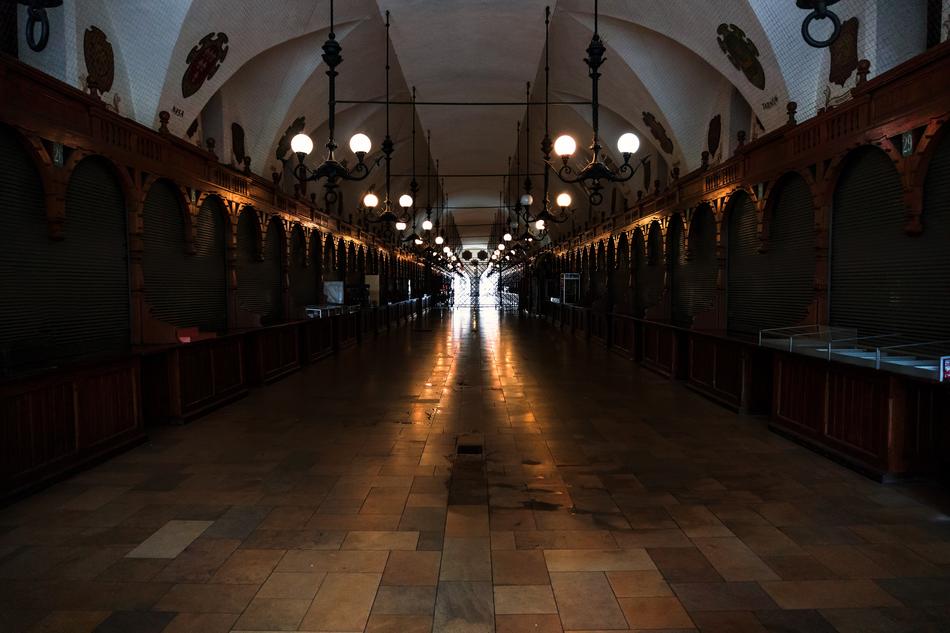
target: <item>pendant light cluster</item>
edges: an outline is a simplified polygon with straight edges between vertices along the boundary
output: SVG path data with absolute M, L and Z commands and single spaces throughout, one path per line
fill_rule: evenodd
M 610 169 L 603 160 L 601 140 L 599 136 L 599 102 L 598 83 L 600 76 L 600 67 L 605 60 L 606 48 L 599 35 L 599 21 L 598 0 L 594 0 L 594 33 L 586 50 L 587 56 L 585 60 L 592 83 L 591 98 L 591 121 L 593 134 L 590 148 L 591 154 L 589 162 L 578 172 L 568 163 L 578 147 L 574 138 L 566 134 L 558 137 L 553 144 L 554 153 L 562 159 L 562 165 L 558 168 L 550 160 L 550 142 L 547 136 L 542 144 L 546 164 L 557 173 L 560 180 L 567 184 L 581 184 L 587 190 L 589 200 L 592 205 L 599 205 L 603 200 L 603 182 L 627 182 L 649 158 L 645 157 L 635 166 L 630 164 L 632 156 L 638 151 L 640 144 L 639 138 L 632 132 L 622 133 L 617 142 L 617 147 L 623 158 L 623 164 L 616 170 Z M 546 68 L 547 64 L 547 27 L 549 20 L 549 8 L 546 8 Z M 547 87 L 546 89 L 546 109 L 547 107 Z
M 298 161 L 293 173 L 300 183 L 324 179 L 325 199 L 328 205 L 335 203 L 338 199 L 338 188 L 341 181 L 356 181 L 365 179 L 382 159 L 368 164 L 365 159 L 372 147 L 372 142 L 366 134 L 360 132 L 353 135 L 350 140 L 349 147 L 358 160 L 353 169 L 348 169 L 344 163 L 337 159 L 335 153 L 338 148 L 335 137 L 336 79 L 339 73 L 336 69 L 343 61 L 341 44 L 335 39 L 334 24 L 334 1 L 330 0 L 330 27 L 328 38 L 322 47 L 323 53 L 322 58 L 328 68 L 326 72 L 329 84 L 328 99 L 328 140 L 326 144 L 327 154 L 323 163 L 315 169 L 308 168 L 304 162 L 306 158 L 314 149 L 313 140 L 306 133 L 299 133 L 291 139 L 291 148 Z M 388 11 L 387 13 L 387 58 L 388 56 Z

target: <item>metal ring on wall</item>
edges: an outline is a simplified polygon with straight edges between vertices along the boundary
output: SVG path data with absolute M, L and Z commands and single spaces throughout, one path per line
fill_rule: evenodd
M 829 46 L 836 40 L 840 32 L 841 23 L 839 18 L 835 13 L 826 10 L 822 16 L 817 9 L 806 17 L 802 24 L 802 35 L 805 41 L 811 46 L 817 48 L 821 48 Z M 817 40 L 810 35 L 809 28 L 812 21 L 816 19 L 823 19 L 829 17 L 833 26 L 833 30 L 830 36 L 825 40 Z
M 49 39 L 50 31 L 49 20 L 45 8 L 31 6 L 27 8 L 28 16 L 26 27 L 26 37 L 27 43 L 30 49 L 36 52 L 40 52 L 45 49 Z M 37 23 L 40 27 L 40 36 L 38 41 L 36 40 L 35 31 Z

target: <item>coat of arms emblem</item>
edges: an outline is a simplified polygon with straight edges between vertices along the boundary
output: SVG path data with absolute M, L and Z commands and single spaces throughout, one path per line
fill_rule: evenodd
M 758 58 L 759 52 L 754 44 L 747 36 L 741 28 L 734 24 L 721 24 L 717 30 L 719 36 L 717 40 L 722 50 L 735 68 L 741 71 L 752 84 L 761 90 L 765 90 L 765 75 L 764 70 Z
M 192 48 L 186 59 L 188 66 L 182 79 L 182 93 L 184 98 L 188 98 L 199 90 L 205 81 L 212 78 L 228 54 L 228 37 L 223 33 L 210 33 L 202 38 L 196 46 Z
M 113 48 L 105 33 L 95 26 L 91 26 L 84 32 L 83 43 L 83 50 L 87 73 L 86 86 L 91 95 L 98 96 L 111 90 L 114 80 L 114 55 Z
M 666 131 L 662 124 L 658 121 L 652 113 L 647 112 L 642 113 L 644 123 L 650 128 L 652 134 L 664 151 L 669 154 L 673 154 L 674 146 L 672 141 L 668 136 Z

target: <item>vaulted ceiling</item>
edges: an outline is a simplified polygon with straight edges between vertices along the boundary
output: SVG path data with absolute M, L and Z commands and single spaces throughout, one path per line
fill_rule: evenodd
M 642 142 L 640 153 L 652 155 L 649 181 L 639 175 L 606 197 L 601 210 L 582 206 L 575 221 L 581 223 L 666 177 L 673 166 L 685 173 L 701 165 L 701 152 L 711 150 L 712 163 L 732 154 L 740 129 L 750 139 L 784 125 L 789 101 L 798 103 L 798 121 L 845 96 L 856 80 L 856 59 L 869 59 L 873 76 L 924 50 L 927 0 L 842 0 L 833 7 L 842 20 L 858 19 L 854 38 L 831 50 L 807 47 L 799 32 L 804 13 L 788 0 L 667 0 L 663 2 L 600 0 L 599 30 L 608 48 L 601 83 L 601 129 L 608 151 L 616 161 L 615 139 L 624 131 L 636 131 Z M 329 0 L 162 0 L 67 0 L 61 8 L 50 10 L 53 33 L 66 33 L 40 54 L 20 46 L 24 60 L 73 85 L 84 87 L 88 71 L 83 37 L 92 26 L 104 32 L 115 54 L 115 81 L 103 98 L 123 114 L 156 128 L 161 110 L 171 113 L 170 131 L 198 143 L 213 137 L 222 162 L 235 162 L 235 123 L 244 131 L 244 153 L 251 158 L 252 170 L 267 177 L 280 170 L 281 139 L 299 118 L 319 150 L 327 137 L 328 89 L 320 49 L 329 31 Z M 593 0 L 337 0 L 334 31 L 343 48 L 337 98 L 346 101 L 379 101 L 384 98 L 385 10 L 392 12 L 392 100 L 407 101 L 413 85 L 421 102 L 519 102 L 525 99 L 526 82 L 532 82 L 532 100 L 544 99 L 544 7 L 551 3 L 551 102 L 590 100 L 590 84 L 583 60 L 593 27 Z M 425 181 L 427 159 L 445 178 L 445 193 L 467 248 L 485 246 L 503 187 L 503 178 L 470 175 L 505 173 L 516 150 L 516 123 L 526 123 L 524 106 L 418 105 L 415 172 L 422 186 L 417 206 L 440 199 L 436 180 Z M 357 130 L 370 135 L 376 152 L 385 133 L 385 108 L 377 103 L 339 104 L 336 136 L 342 145 Z M 389 121 L 396 147 L 393 163 L 395 196 L 405 191 L 413 168 L 410 149 L 411 108 L 394 104 Z M 551 108 L 551 137 L 570 131 L 584 149 L 590 136 L 590 108 L 585 105 L 556 105 Z M 543 108 L 533 106 L 525 154 L 531 172 L 542 171 L 539 145 L 543 131 Z M 343 208 L 352 211 L 368 186 L 383 188 L 381 169 L 366 181 L 345 186 Z M 203 71 L 191 64 L 203 41 L 222 44 L 226 35 L 226 50 Z M 718 122 L 721 140 L 712 148 L 715 128 Z M 425 145 L 426 132 L 431 131 L 431 148 Z M 535 198 L 542 179 L 535 177 Z

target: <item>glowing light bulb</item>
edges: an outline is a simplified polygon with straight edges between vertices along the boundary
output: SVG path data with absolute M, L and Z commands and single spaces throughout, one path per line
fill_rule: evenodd
M 357 133 L 352 136 L 349 142 L 349 147 L 354 154 L 360 155 L 364 155 L 370 151 L 372 146 L 371 141 L 367 135 L 362 133 Z
M 498 251 L 502 251 L 506 248 L 504 243 L 499 243 L 497 247 Z
M 540 219 L 536 221 L 535 225 L 536 229 L 540 230 L 544 230 L 545 226 L 545 221 L 542 219 Z
M 522 205 L 526 206 L 530 206 L 533 202 L 533 195 L 525 193 L 521 196 L 520 201 Z
M 556 199 L 556 204 L 563 209 L 571 206 L 572 200 L 571 196 L 566 192 L 558 195 Z
M 556 139 L 554 146 L 555 153 L 559 156 L 564 157 L 570 157 L 576 150 L 576 142 L 570 135 L 562 135 Z
M 407 223 L 403 221 L 400 220 L 395 222 L 395 227 L 397 231 L 402 231 L 406 229 L 407 227 Z
M 503 240 L 507 242 L 512 240 L 512 235 L 508 232 L 506 232 L 503 236 Z
M 622 154 L 632 154 L 636 153 L 640 145 L 640 141 L 636 134 L 628 132 L 619 137 L 617 145 L 619 150 Z
M 364 206 L 368 208 L 373 208 L 377 206 L 379 202 L 378 196 L 371 192 L 369 192 L 364 196 L 363 201 Z
M 417 245 L 421 245 L 423 244 L 423 240 L 421 238 L 417 237 L 414 241 L 415 244 Z
M 408 194 L 404 194 L 399 197 L 398 202 L 400 206 L 404 208 L 408 208 L 412 206 L 413 202 L 413 198 Z
M 292 138 L 291 143 L 291 148 L 294 153 L 308 155 L 312 152 L 314 144 L 312 140 L 307 134 L 299 133 Z
M 443 252 L 447 254 L 448 254 L 451 252 L 451 248 L 449 246 L 445 246 L 444 248 L 443 246 Z
M 422 229 L 427 231 L 432 229 L 433 227 L 433 223 L 428 219 L 427 219 L 423 221 L 422 225 Z

